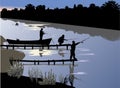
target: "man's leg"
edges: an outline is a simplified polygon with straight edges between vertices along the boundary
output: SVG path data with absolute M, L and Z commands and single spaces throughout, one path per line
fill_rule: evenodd
M 73 56 L 74 60 L 77 60 L 76 56 L 75 58 L 75 53 L 74 51 Z
M 70 60 L 72 60 L 72 51 L 70 51 Z

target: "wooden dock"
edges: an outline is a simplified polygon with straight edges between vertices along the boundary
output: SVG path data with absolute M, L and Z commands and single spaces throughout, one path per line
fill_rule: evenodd
M 72 62 L 73 66 L 74 64 L 74 62 L 78 60 L 63 59 L 59 60 L 12 60 L 11 58 L 10 63 L 12 66 L 14 62 L 32 62 L 34 66 L 35 65 L 40 65 L 40 63 L 47 62 L 48 65 L 56 65 L 57 62 L 60 62 L 64 65 L 65 62 Z
M 9 45 L 0 45 L 0 47 L 5 47 L 7 49 L 12 48 L 14 51 L 15 48 L 19 48 L 20 47 L 24 49 L 27 49 L 28 47 L 32 49 L 36 48 L 37 47 L 43 49 L 46 47 L 48 48 L 46 49 L 50 49 L 52 47 L 56 47 L 56 49 L 60 49 L 58 48 L 62 46 L 65 47 L 66 47 L 67 51 L 71 45 L 72 44 L 67 44 L 57 45 L 59 44 L 51 45 L 38 45 L 26 44 L 27 45 L 19 44 L 20 45 L 17 44 L 13 45 L 15 44 L 11 44 Z

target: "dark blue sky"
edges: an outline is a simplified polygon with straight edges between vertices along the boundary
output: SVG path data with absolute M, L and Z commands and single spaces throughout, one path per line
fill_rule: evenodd
M 108 0 L 0 0 L 0 7 L 25 7 L 26 5 L 31 3 L 32 4 L 36 6 L 39 5 L 45 5 L 46 7 L 53 8 L 57 7 L 62 8 L 64 8 L 66 6 L 73 7 L 74 4 L 82 4 L 84 6 L 88 6 L 92 3 L 94 3 L 98 6 L 100 6 L 107 1 L 110 1 Z M 120 3 L 120 0 L 113 0 L 116 1 L 118 3 Z

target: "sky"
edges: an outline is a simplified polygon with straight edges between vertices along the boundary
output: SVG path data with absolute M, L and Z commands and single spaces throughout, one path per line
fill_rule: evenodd
M 92 3 L 93 3 L 98 6 L 100 6 L 104 3 L 110 0 L 0 0 L 0 8 L 4 8 L 3 7 L 10 9 L 15 8 L 24 8 L 26 5 L 31 3 L 32 4 L 35 6 L 40 5 L 44 5 L 48 8 L 56 8 L 56 7 L 60 8 L 64 8 L 66 6 L 73 7 L 75 3 L 76 5 L 81 4 L 84 6 L 88 6 L 87 7 Z M 115 1 L 120 4 L 120 0 L 113 0 Z

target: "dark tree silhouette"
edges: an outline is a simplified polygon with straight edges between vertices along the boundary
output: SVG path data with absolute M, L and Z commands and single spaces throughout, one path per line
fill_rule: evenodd
M 31 4 L 27 4 L 25 7 L 25 16 L 26 18 L 24 19 L 34 19 L 35 15 L 35 6 Z
M 106 2 L 101 6 L 102 7 L 97 6 L 93 3 L 90 4 L 89 7 L 85 7 L 81 4 L 76 5 L 75 3 L 72 9 L 71 7 L 65 6 L 65 8 L 56 8 L 54 9 L 46 8 L 45 5 L 39 5 L 35 7 L 35 6 L 31 4 L 27 4 L 25 7 L 25 9 L 21 9 L 19 10 L 16 8 L 10 11 L 6 9 L 7 8 L 2 9 L 1 16 L 3 18 L 12 18 L 23 19 L 32 20 L 43 21 L 59 23 L 68 24 L 77 25 L 86 26 L 99 27 L 104 28 L 115 29 L 119 30 L 120 29 L 119 26 L 120 7 L 120 5 L 114 1 L 113 0 Z
M 41 20 L 39 19 L 40 17 L 42 21 L 45 17 L 44 18 L 45 14 L 45 5 L 38 5 L 36 8 L 36 19 L 37 19 Z
M 112 28 L 119 28 L 119 21 L 120 11 L 120 7 L 119 9 L 120 5 L 114 1 L 110 0 L 112 1 L 104 2 L 106 3 L 101 6 L 101 7 L 103 14 L 102 12 L 104 19 L 104 25 L 105 23 L 107 27 L 108 26 Z
M 7 18 L 8 17 L 7 13 L 8 15 L 8 10 L 5 8 L 3 8 L 1 12 L 1 16 L 2 18 L 6 17 Z

